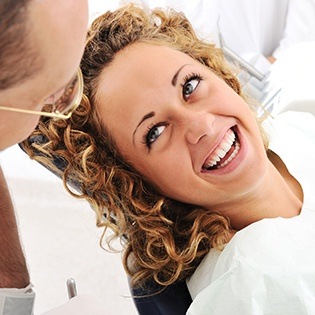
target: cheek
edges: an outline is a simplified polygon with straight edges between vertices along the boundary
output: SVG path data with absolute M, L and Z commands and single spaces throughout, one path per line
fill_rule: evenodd
M 19 126 L 23 126 L 23 129 L 21 130 L 19 142 L 22 141 L 28 137 L 35 128 L 38 123 L 39 119 L 39 117 L 35 115 L 28 115 L 28 117 L 27 118 L 26 115 L 22 118 L 21 118 L 19 123 L 18 124 Z
M 177 156 L 170 153 L 166 158 L 160 157 L 154 160 L 149 161 L 146 165 L 147 167 L 145 176 L 163 193 L 170 197 L 177 197 L 182 194 L 186 195 L 191 183 L 192 174 L 190 170 L 191 168 L 191 162 L 187 161 L 183 156 Z
M 35 128 L 39 119 L 36 115 L 32 115 L 11 113 L 10 114 L 5 116 L 6 117 L 1 117 L 0 122 L 1 126 L 0 131 L 6 141 L 0 141 L 0 150 L 4 149 L 4 148 L 20 142 L 26 139 L 31 133 Z M 19 126 L 19 128 L 14 128 L 14 126 Z M 7 123 L 10 122 L 10 124 Z

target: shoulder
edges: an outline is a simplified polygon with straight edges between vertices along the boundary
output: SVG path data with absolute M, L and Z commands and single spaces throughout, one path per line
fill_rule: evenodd
M 217 279 L 223 275 L 237 269 L 239 273 L 242 269 L 245 273 L 252 271 L 256 274 L 262 274 L 265 276 L 285 275 L 289 270 L 292 272 L 299 272 L 297 266 L 309 268 L 315 273 L 315 268 L 314 264 L 315 256 L 310 249 L 315 248 L 315 213 L 310 211 L 296 217 L 287 219 L 283 218 L 265 219 L 254 223 L 237 233 L 223 251 L 217 263 L 214 271 L 213 280 Z
M 315 245 L 315 214 L 310 212 L 306 215 L 288 219 L 279 218 L 262 220 L 251 225 L 237 233 L 226 247 L 218 259 L 211 282 L 207 287 L 198 294 L 192 305 L 188 314 L 231 314 L 236 309 L 242 310 L 242 314 L 262 314 L 261 311 L 269 308 L 274 310 L 274 314 L 292 314 L 292 309 L 303 315 L 306 305 L 315 312 L 315 295 L 314 291 L 315 281 L 315 270 L 313 249 Z

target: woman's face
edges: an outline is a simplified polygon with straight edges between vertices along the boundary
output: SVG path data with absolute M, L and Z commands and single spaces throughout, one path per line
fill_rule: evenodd
M 112 135 L 122 156 L 165 195 L 176 200 L 202 206 L 210 209 L 214 206 L 217 211 L 237 202 L 255 190 L 261 182 L 267 167 L 267 158 L 257 123 L 247 104 L 221 79 L 216 76 L 211 70 L 185 54 L 167 47 L 148 45 L 138 43 L 126 48 L 118 54 L 112 64 L 103 71 L 96 96 L 97 108 L 103 123 Z

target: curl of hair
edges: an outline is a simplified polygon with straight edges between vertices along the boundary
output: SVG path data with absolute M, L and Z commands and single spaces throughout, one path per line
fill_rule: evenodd
M 140 285 L 151 279 L 164 286 L 191 275 L 202 259 L 212 247 L 219 248 L 229 240 L 231 230 L 227 218 L 217 213 L 213 213 L 192 205 L 183 204 L 160 195 L 132 166 L 127 164 L 115 148 L 115 144 L 108 131 L 101 124 L 94 107 L 96 100 L 100 74 L 105 67 L 109 66 L 117 53 L 132 44 L 141 42 L 156 45 L 165 45 L 183 52 L 210 68 L 240 95 L 240 84 L 225 62 L 221 50 L 211 44 L 198 39 L 191 25 L 184 15 L 171 10 L 168 12 L 157 9 L 148 14 L 134 5 L 128 5 L 113 12 L 108 12 L 96 19 L 90 27 L 81 66 L 85 84 L 84 95 L 80 105 L 69 120 L 41 119 L 38 127 L 24 146 L 29 155 L 50 167 L 62 176 L 65 185 L 75 182 L 80 188 L 80 193 L 69 192 L 80 198 L 84 198 L 92 205 L 97 217 L 97 225 L 114 231 L 114 236 L 125 240 L 124 265 L 133 285 Z M 63 162 L 64 168 L 61 173 L 55 166 L 57 159 Z M 113 237 L 108 237 L 107 241 L 110 249 Z M 46 140 L 41 143 L 36 143 L 38 138 Z

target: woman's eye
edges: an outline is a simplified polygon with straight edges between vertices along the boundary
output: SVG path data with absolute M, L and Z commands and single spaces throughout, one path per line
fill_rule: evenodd
M 194 91 L 197 87 L 201 80 L 201 78 L 199 77 L 193 77 L 186 81 L 187 82 L 183 85 L 182 90 L 183 97 L 185 101 L 188 100 L 189 97 Z
M 156 141 L 158 137 L 162 134 L 166 127 L 165 125 L 162 125 L 158 126 L 154 126 L 151 128 L 149 128 L 149 130 L 145 137 L 145 143 L 150 149 L 151 144 Z

